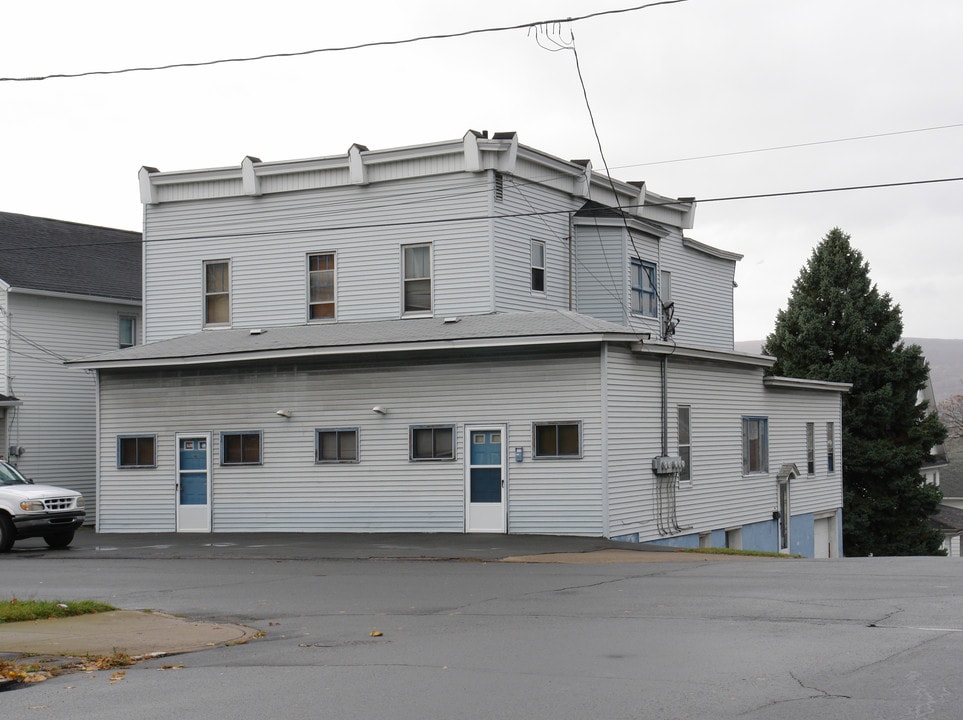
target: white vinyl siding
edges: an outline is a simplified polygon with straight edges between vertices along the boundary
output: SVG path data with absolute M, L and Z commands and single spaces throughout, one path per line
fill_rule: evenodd
M 772 520 L 771 513 L 777 497 L 776 475 L 782 464 L 805 462 L 805 439 L 799 428 L 806 417 L 838 418 L 840 411 L 839 396 L 832 392 L 768 389 L 762 385 L 762 368 L 716 365 L 672 359 L 668 363 L 668 406 L 689 405 L 693 446 L 698 448 L 698 473 L 691 484 L 678 488 L 676 514 L 686 533 L 705 532 Z M 610 513 L 610 536 L 616 537 L 638 533 L 643 541 L 667 539 L 659 533 L 654 504 L 655 482 L 650 459 L 660 452 L 659 357 L 614 350 L 608 352 L 606 392 L 608 412 L 608 505 Z M 793 515 L 831 511 L 843 505 L 838 473 L 827 473 L 817 464 L 816 475 L 792 483 Z M 742 416 L 768 417 L 769 472 L 742 476 Z M 677 414 L 672 409 L 668 414 L 670 440 L 678 435 Z
M 625 231 L 621 226 L 580 226 L 576 227 L 575 254 L 576 302 L 574 309 L 578 312 L 616 323 L 627 324 L 630 311 L 628 292 L 628 256 L 624 241 Z
M 680 322 L 674 339 L 677 343 L 732 351 L 734 330 L 733 297 L 736 261 L 716 257 L 682 245 L 682 237 L 676 229 L 661 242 L 661 270 L 671 272 L 671 299 L 674 304 L 674 317 Z
M 466 424 L 508 423 L 507 447 L 525 447 L 525 457 L 531 458 L 533 421 L 547 418 L 578 419 L 582 429 L 582 458 L 510 464 L 509 473 L 510 532 L 602 535 L 601 471 L 600 370 L 598 354 L 555 352 L 536 356 L 500 354 L 497 359 L 437 364 L 373 362 L 365 366 L 265 367 L 259 371 L 193 371 L 105 373 L 101 383 L 102 412 L 101 447 L 110 457 L 102 463 L 100 530 L 106 532 L 170 531 L 174 528 L 172 474 L 175 432 L 212 431 L 214 458 L 220 457 L 220 432 L 263 426 L 263 466 L 214 466 L 214 531 L 462 532 L 464 528 L 464 428 Z M 354 427 L 366 440 L 363 463 L 315 464 L 314 429 L 328 427 Z M 146 427 L 157 436 L 157 468 L 126 471 L 114 467 L 115 436 L 128 427 Z M 409 430 L 411 426 L 454 425 L 456 460 L 447 462 L 409 462 Z M 292 410 L 290 419 L 275 416 L 279 402 Z M 391 408 L 387 416 L 370 412 L 375 404 Z
M 7 293 L 8 306 L 5 321 L 11 331 L 9 359 L 10 392 L 23 402 L 21 406 L 7 409 L 7 437 L 1 454 L 7 456 L 7 445 L 23 446 L 24 454 L 14 460 L 20 470 L 35 481 L 70 488 L 83 493 L 87 502 L 88 523 L 92 523 L 96 509 L 95 429 L 96 425 L 96 380 L 92 373 L 62 364 L 62 360 L 95 355 L 117 349 L 118 316 L 124 314 L 140 319 L 136 306 L 16 293 Z M 116 465 L 116 439 L 112 437 L 105 441 L 109 465 Z M 133 428 L 127 427 L 114 435 L 130 433 Z
M 436 316 L 491 312 L 491 231 L 487 218 L 491 190 L 475 176 L 465 174 L 379 184 L 363 188 L 351 186 L 264 196 L 256 199 L 239 197 L 147 206 L 145 212 L 145 343 L 196 332 L 203 327 L 203 260 L 231 257 L 231 324 L 235 327 L 297 325 L 305 323 L 305 257 L 321 249 L 337 251 L 337 318 L 339 323 L 400 318 L 402 282 L 399 260 L 400 247 L 405 244 L 432 243 L 433 301 Z M 417 196 L 417 202 L 400 202 L 399 194 Z M 525 235 L 526 272 L 529 234 Z
M 556 190 L 505 176 L 504 181 L 503 200 L 494 205 L 494 215 L 509 215 L 492 221 L 493 244 L 494 310 L 502 312 L 556 309 L 569 309 L 569 214 L 565 211 L 574 212 L 581 206 L 582 202 Z M 545 287 L 543 292 L 533 292 L 531 272 L 532 264 L 532 238 L 545 243 L 544 265 Z M 536 211 L 544 214 L 532 215 Z

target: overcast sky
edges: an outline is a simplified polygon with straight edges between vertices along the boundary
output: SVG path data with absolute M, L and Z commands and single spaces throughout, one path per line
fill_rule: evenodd
M 342 154 L 355 142 L 377 149 L 459 138 L 469 129 L 517 132 L 521 143 L 566 159 L 591 158 L 596 171 L 603 169 L 571 50 L 557 50 L 556 41 L 574 41 L 606 160 L 619 180 L 645 180 L 655 193 L 700 199 L 691 238 L 745 255 L 737 268 L 735 339 L 763 339 L 815 244 L 834 226 L 845 230 L 870 264 L 872 279 L 902 307 L 906 337 L 963 338 L 960 295 L 963 272 L 963 181 L 721 202 L 717 198 L 963 177 L 963 2 L 957 0 L 689 0 L 680 3 L 549 26 L 392 46 L 204 67 L 30 82 L 0 82 L 0 210 L 140 231 L 137 170 L 145 164 L 165 171 L 238 165 L 245 154 L 272 161 Z M 28 77 L 285 53 L 512 25 L 640 6 L 642 0 L 489 0 L 485 2 L 356 0 L 352 2 L 168 0 L 162 3 L 37 0 L 5 4 L 0 12 L 0 77 Z

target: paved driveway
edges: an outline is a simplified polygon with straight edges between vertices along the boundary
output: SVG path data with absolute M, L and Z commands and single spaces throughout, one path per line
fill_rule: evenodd
M 95 535 L 62 554 L 26 548 L 0 559 L 3 592 L 26 597 L 93 597 L 126 609 L 153 608 L 194 621 L 239 623 L 260 629 L 265 637 L 243 644 L 140 663 L 119 679 L 106 672 L 66 676 L 0 696 L 3 717 L 124 719 L 169 717 L 321 719 L 423 718 L 515 718 L 557 720 L 595 718 L 840 718 L 960 718 L 959 668 L 963 665 L 963 574 L 957 561 L 941 558 L 832 560 L 674 561 L 631 563 L 545 563 L 496 561 L 522 550 L 517 546 L 495 551 L 506 538 L 465 538 L 455 557 L 470 551 L 491 554 L 471 561 L 395 559 L 405 548 L 420 559 L 430 538 L 380 538 L 365 560 L 309 551 L 316 538 L 294 537 L 290 546 L 271 536 L 196 537 L 187 544 L 133 541 L 122 549 Z

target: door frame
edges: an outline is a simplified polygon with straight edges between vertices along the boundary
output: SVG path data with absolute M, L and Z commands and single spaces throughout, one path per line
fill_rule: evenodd
M 508 533 L 508 494 L 509 490 L 508 471 L 508 427 L 507 423 L 480 423 L 478 424 L 465 424 L 463 429 L 465 462 L 464 467 L 464 532 L 469 533 Z M 498 527 L 493 526 L 480 529 L 472 529 L 471 520 L 471 471 L 472 467 L 471 454 L 472 432 L 490 432 L 495 431 L 500 432 L 501 442 L 501 482 L 502 488 Z
M 211 432 L 180 432 L 175 434 L 175 469 L 174 496 L 175 532 L 212 532 L 212 469 L 213 465 L 212 458 L 213 448 Z M 180 460 L 180 449 L 181 441 L 190 439 L 206 441 L 206 450 L 207 502 L 205 506 L 181 506 L 180 501 L 180 477 L 181 473 Z M 182 517 L 181 507 L 190 508 L 193 512 L 183 514 L 190 515 L 192 519 L 199 522 L 188 527 L 183 526 L 187 524 Z

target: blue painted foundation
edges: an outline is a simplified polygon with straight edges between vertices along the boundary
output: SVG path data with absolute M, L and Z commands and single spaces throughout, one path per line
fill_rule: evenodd
M 778 523 L 774 519 L 741 526 L 741 542 L 743 550 L 779 552 Z M 809 513 L 793 516 L 790 520 L 790 553 L 810 558 L 814 557 L 814 515 Z M 700 547 L 700 533 L 687 534 L 645 541 L 656 545 L 688 549 Z M 721 548 L 726 546 L 726 532 L 723 528 L 710 531 L 710 547 Z M 639 534 L 635 533 L 611 538 L 615 540 L 630 542 L 639 542 Z M 837 510 L 837 534 L 841 526 L 841 512 Z

